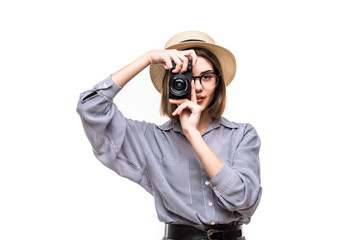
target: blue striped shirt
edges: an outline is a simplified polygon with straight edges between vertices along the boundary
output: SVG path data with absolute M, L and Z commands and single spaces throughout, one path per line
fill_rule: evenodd
M 260 140 L 254 127 L 248 124 L 230 122 L 223 117 L 214 121 L 201 136 L 212 150 L 225 164 L 214 178 L 210 179 L 203 166 L 183 132 L 180 123 L 176 120 L 170 120 L 161 126 L 151 123 L 137 121 L 125 118 L 114 103 L 113 99 L 122 88 L 115 84 L 110 76 L 93 88 L 81 94 L 77 109 L 82 121 L 85 132 L 92 146 L 95 156 L 106 166 L 122 176 L 139 184 L 154 197 L 156 210 L 160 221 L 168 223 L 185 224 L 201 228 L 205 225 L 224 224 L 234 221 L 249 222 L 259 203 L 261 195 L 259 156 Z

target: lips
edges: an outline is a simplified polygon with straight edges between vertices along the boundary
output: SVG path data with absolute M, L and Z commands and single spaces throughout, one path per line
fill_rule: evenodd
M 197 100 L 198 102 L 202 102 L 205 98 L 206 97 L 201 96 L 197 96 Z

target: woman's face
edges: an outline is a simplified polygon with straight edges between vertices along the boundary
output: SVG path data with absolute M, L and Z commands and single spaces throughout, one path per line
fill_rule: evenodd
M 204 84 L 201 84 L 199 78 L 196 78 L 195 83 L 195 88 L 197 100 L 197 104 L 201 106 L 203 110 L 207 108 L 211 102 L 213 98 L 216 87 L 206 87 L 208 86 L 203 80 Z M 196 63 L 193 67 L 193 72 L 192 70 L 193 77 L 199 77 L 207 73 L 214 73 L 214 69 L 212 65 L 207 59 L 202 57 L 198 57 L 198 59 Z

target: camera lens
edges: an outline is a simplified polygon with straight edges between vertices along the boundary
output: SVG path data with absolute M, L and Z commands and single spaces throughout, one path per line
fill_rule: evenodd
M 177 79 L 174 84 L 174 88 L 177 90 L 179 90 L 179 91 L 184 89 L 185 86 L 186 88 L 186 86 L 183 80 L 179 79 Z
M 175 95 L 176 96 L 182 96 L 187 94 L 189 86 L 185 76 L 179 74 L 172 79 L 171 78 L 169 85 L 171 93 Z

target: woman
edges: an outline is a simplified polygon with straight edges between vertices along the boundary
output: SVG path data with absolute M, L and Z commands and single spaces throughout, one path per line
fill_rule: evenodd
M 261 193 L 259 161 L 260 140 L 255 130 L 250 124 L 234 123 L 222 117 L 225 106 L 226 87 L 233 79 L 236 69 L 236 63 L 233 54 L 224 48 L 215 44 L 211 37 L 201 32 L 192 31 L 177 34 L 168 41 L 164 50 L 149 51 L 127 66 L 113 74 L 90 90 L 81 94 L 77 110 L 81 117 L 85 131 L 92 145 L 96 157 L 105 165 L 119 174 L 139 184 L 153 196 L 159 220 L 165 223 L 165 239 L 185 240 L 190 239 L 243 239 L 242 224 L 247 224 L 259 204 Z M 125 118 L 112 101 L 116 94 L 137 74 L 149 65 L 151 79 L 155 87 L 162 95 L 161 110 L 163 114 L 169 116 L 170 120 L 161 126 L 150 123 L 134 121 Z M 168 99 L 169 73 L 176 74 L 186 73 L 189 67 L 192 71 L 191 92 L 190 99 Z

